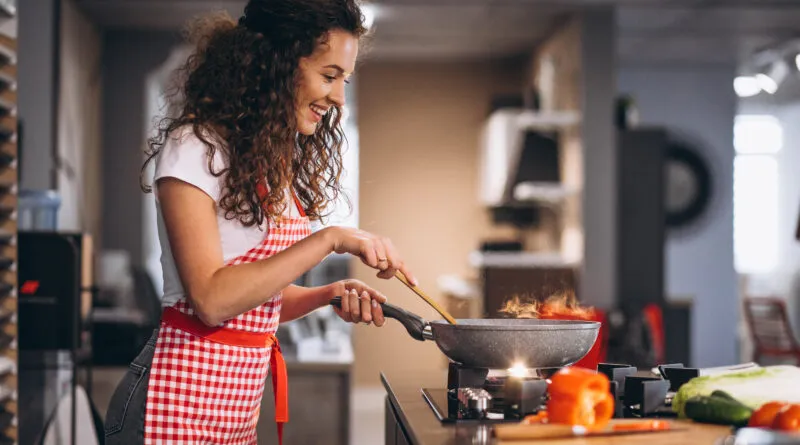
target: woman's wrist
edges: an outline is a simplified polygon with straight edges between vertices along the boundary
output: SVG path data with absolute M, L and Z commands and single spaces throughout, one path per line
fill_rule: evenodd
M 333 297 L 335 297 L 336 289 L 335 283 L 331 284 L 325 285 L 316 288 L 316 297 L 318 307 L 322 308 L 328 305 Z
M 335 227 L 327 227 L 315 233 L 323 240 L 326 250 L 330 253 L 334 253 L 337 246 L 337 236 L 335 232 Z

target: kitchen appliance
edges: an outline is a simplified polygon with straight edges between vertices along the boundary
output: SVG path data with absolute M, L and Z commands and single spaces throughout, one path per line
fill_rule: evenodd
M 482 131 L 480 169 L 480 184 L 479 199 L 482 204 L 491 208 L 508 206 L 512 204 L 529 203 L 543 199 L 547 201 L 560 200 L 565 196 L 566 190 L 561 182 L 560 149 L 559 139 L 561 131 L 575 126 L 580 121 L 578 113 L 562 112 L 545 112 L 523 109 L 506 108 L 494 111 L 487 120 Z M 518 196 L 516 190 L 519 185 L 523 185 Z
M 485 368 L 470 368 L 451 362 L 448 369 L 447 387 L 421 388 L 421 394 L 438 420 L 443 423 L 476 423 L 487 424 L 511 422 L 518 422 L 526 416 L 535 414 L 546 406 L 548 379 L 560 368 L 490 370 Z M 615 418 L 668 418 L 677 416 L 671 410 L 672 398 L 679 387 L 691 379 L 702 374 L 700 369 L 684 367 L 682 363 L 658 366 L 658 374 L 651 371 L 641 371 L 635 367 L 622 364 L 598 364 L 597 371 L 607 376 L 611 382 L 610 390 L 615 400 Z
M 92 239 L 89 235 L 81 233 L 42 231 L 18 231 L 18 333 L 19 365 L 18 396 L 20 409 L 19 416 L 19 443 L 37 443 L 49 419 L 57 408 L 58 401 L 71 394 L 73 415 L 78 368 L 84 366 L 87 373 L 87 390 L 91 392 L 91 372 L 90 323 L 93 289 L 93 252 Z M 75 444 L 75 417 L 73 416 L 70 443 Z
M 382 308 L 385 317 L 400 321 L 412 337 L 418 341 L 433 340 L 444 354 L 451 360 L 466 367 L 501 369 L 517 363 L 530 367 L 541 368 L 561 367 L 575 363 L 586 355 L 593 346 L 598 336 L 600 322 L 565 320 L 522 319 L 459 319 L 455 325 L 442 320 L 427 322 L 419 316 L 384 302 Z M 341 297 L 335 297 L 330 304 L 341 308 Z

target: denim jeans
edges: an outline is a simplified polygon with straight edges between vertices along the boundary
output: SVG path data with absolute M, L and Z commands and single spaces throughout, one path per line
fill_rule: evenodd
M 118 385 L 111 399 L 107 412 L 104 428 L 106 445 L 135 445 L 144 443 L 145 414 L 148 388 L 149 373 L 153 360 L 158 333 L 157 328 L 140 353 L 131 363 L 127 372 Z

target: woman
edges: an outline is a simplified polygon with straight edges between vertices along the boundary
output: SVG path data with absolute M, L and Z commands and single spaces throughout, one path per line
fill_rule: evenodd
M 340 124 L 346 82 L 355 66 L 360 38 L 364 35 L 363 17 L 354 0 L 250 0 L 239 23 L 223 18 L 204 20 L 196 51 L 184 66 L 180 109 L 176 117 L 163 120 L 156 137 L 150 141 L 149 159 L 156 162 L 154 181 L 164 278 L 163 314 L 160 327 L 134 362 L 113 396 L 105 422 L 107 444 L 163 443 L 220 444 L 255 444 L 259 409 L 268 368 L 272 368 L 279 436 L 288 417 L 285 369 L 274 334 L 280 322 L 291 321 L 327 304 L 333 296 L 344 296 L 338 315 L 347 322 L 385 323 L 379 304 L 385 297 L 359 281 L 348 280 L 317 288 L 302 288 L 291 283 L 333 252 L 354 254 L 386 280 L 399 270 L 415 281 L 389 240 L 358 230 L 333 226 L 311 234 L 309 219 L 318 219 L 340 190 L 342 130 Z

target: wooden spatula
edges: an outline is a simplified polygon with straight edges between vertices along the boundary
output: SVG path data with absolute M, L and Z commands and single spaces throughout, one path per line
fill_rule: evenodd
M 457 323 L 455 319 L 448 312 L 416 286 L 412 285 L 402 273 L 398 270 L 395 274 L 395 277 L 399 279 L 403 283 L 431 306 L 444 318 L 451 324 L 455 325 Z

